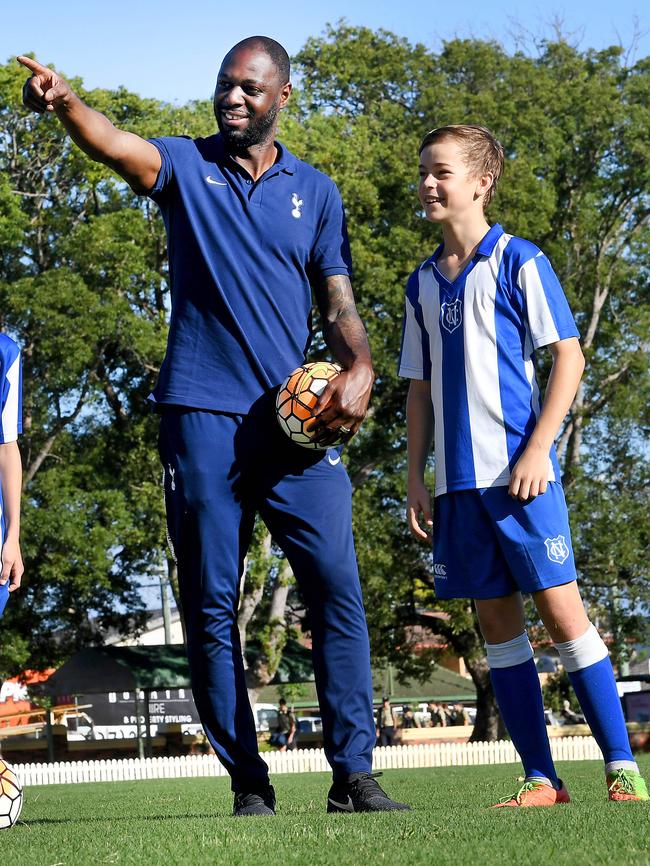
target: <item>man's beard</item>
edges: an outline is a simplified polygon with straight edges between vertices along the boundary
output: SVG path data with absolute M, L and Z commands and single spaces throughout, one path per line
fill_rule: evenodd
M 266 114 L 252 119 L 248 126 L 242 130 L 230 128 L 223 124 L 220 111 L 218 111 L 216 117 L 219 130 L 227 143 L 239 149 L 246 149 L 265 142 L 269 138 L 274 126 L 279 110 L 275 103 Z

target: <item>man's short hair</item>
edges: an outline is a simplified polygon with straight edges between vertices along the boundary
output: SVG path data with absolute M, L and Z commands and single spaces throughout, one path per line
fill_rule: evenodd
M 425 135 L 420 145 L 419 154 L 428 146 L 438 141 L 446 139 L 451 139 L 457 142 L 463 155 L 464 161 L 472 173 L 478 177 L 488 173 L 492 174 L 494 181 L 484 197 L 484 206 L 488 205 L 493 197 L 504 167 L 504 151 L 502 146 L 491 131 L 487 128 L 479 125 L 463 124 L 457 124 L 440 127 L 432 130 Z
M 276 67 L 282 84 L 288 83 L 290 79 L 290 59 L 288 54 L 284 47 L 277 41 L 269 37 L 257 35 L 245 38 L 236 44 L 228 53 L 228 55 L 242 48 L 260 48 L 268 55 Z

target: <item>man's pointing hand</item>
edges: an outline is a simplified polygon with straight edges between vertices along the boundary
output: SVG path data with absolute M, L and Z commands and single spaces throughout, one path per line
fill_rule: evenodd
M 72 94 L 72 90 L 66 81 L 53 70 L 26 56 L 17 57 L 18 62 L 30 70 L 32 74 L 23 87 L 23 102 L 26 107 L 38 113 L 51 112 L 66 104 Z

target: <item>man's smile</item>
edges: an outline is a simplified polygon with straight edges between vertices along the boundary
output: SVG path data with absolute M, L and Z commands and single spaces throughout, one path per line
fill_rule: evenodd
M 222 109 L 220 111 L 220 115 L 223 120 L 230 125 L 239 125 L 250 118 L 247 113 L 236 112 Z

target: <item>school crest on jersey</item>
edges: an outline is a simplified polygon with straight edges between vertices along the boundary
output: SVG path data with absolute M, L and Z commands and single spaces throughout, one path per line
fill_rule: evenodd
M 450 303 L 445 302 L 441 304 L 441 321 L 442 325 L 449 333 L 453 333 L 462 323 L 462 303 L 460 299 L 456 299 Z
M 557 537 L 545 539 L 545 544 L 547 551 L 548 558 L 552 561 L 562 565 L 570 555 L 570 551 L 563 535 L 558 535 Z

